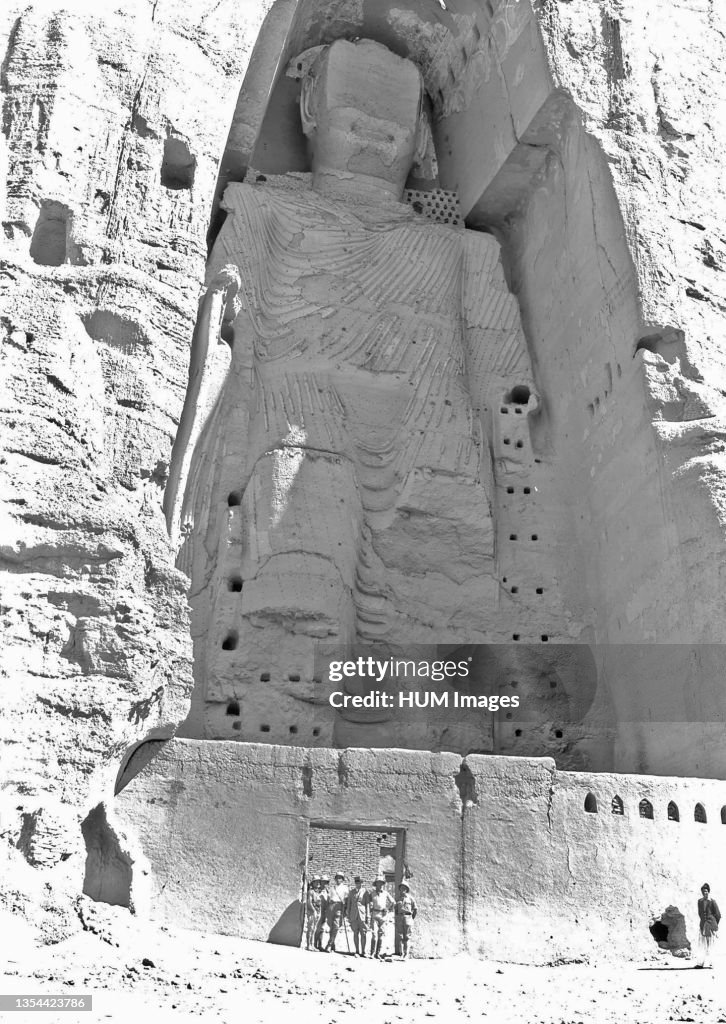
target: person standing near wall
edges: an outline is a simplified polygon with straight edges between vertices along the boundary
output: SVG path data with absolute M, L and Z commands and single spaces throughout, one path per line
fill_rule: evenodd
M 414 899 L 410 892 L 410 885 L 404 881 L 399 884 L 398 898 L 395 905 L 395 925 L 396 935 L 395 948 L 400 950 L 402 959 L 408 959 L 409 947 L 413 925 L 413 921 L 417 915 L 417 907 Z
M 385 878 L 379 876 L 374 881 L 374 891 L 371 897 L 370 903 L 371 951 L 374 958 L 380 958 L 386 925 L 389 919 L 389 913 L 395 906 L 393 899 L 385 888 Z
M 323 931 L 328 918 L 330 896 L 328 888 L 330 880 L 328 876 L 324 875 L 320 879 L 320 898 L 321 902 L 319 919 L 315 930 L 314 941 L 314 948 L 320 951 L 323 951 Z
M 370 894 L 363 886 L 361 876 L 355 876 L 354 884 L 349 893 L 346 906 L 346 914 L 350 922 L 353 935 L 356 955 L 366 956 L 366 940 L 368 928 L 368 908 L 370 900 Z
M 335 942 L 338 931 L 343 923 L 349 893 L 349 889 L 345 882 L 345 875 L 339 872 L 334 876 L 334 884 L 330 895 L 329 920 L 329 939 L 326 948 L 326 952 L 335 952 Z
M 696 967 L 703 968 L 711 965 L 712 949 L 713 943 L 717 937 L 718 927 L 721 917 L 719 907 L 715 900 L 710 897 L 710 886 L 706 882 L 701 889 L 702 896 L 698 901 L 698 911 L 700 924 L 699 941 L 699 957 Z
M 319 876 L 315 876 L 310 883 L 308 887 L 306 902 L 306 913 L 307 917 L 306 926 L 306 949 L 310 951 L 313 946 L 318 925 L 321 919 L 321 892 L 322 881 Z

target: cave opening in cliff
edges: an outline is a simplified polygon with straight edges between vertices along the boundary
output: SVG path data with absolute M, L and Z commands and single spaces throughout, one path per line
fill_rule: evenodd
M 163 160 L 161 170 L 161 182 L 163 186 L 171 190 L 191 189 L 194 181 L 196 166 L 196 157 L 193 156 L 184 140 L 173 137 L 165 139 Z
M 226 651 L 236 650 L 239 640 L 239 635 L 236 630 L 231 630 L 225 637 L 222 643 L 222 649 Z
M 59 266 L 66 262 L 68 253 L 68 236 L 72 218 L 71 210 L 64 204 L 56 201 L 44 201 L 41 206 L 30 244 L 30 256 L 36 264 L 50 266 Z
M 518 385 L 512 388 L 508 401 L 516 405 L 526 405 L 530 399 L 531 393 L 530 388 L 525 385 Z
M 585 801 L 584 806 L 585 811 L 589 813 L 598 813 L 597 799 L 592 792 L 587 794 Z

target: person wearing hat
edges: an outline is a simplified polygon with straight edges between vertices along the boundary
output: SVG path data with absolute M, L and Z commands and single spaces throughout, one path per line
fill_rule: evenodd
M 314 948 L 320 951 L 323 951 L 323 932 L 325 925 L 328 920 L 328 914 L 330 899 L 329 889 L 328 888 L 330 880 L 327 875 L 320 876 L 320 912 L 314 935 Z
M 402 881 L 399 886 L 398 897 L 395 906 L 395 923 L 396 939 L 395 946 L 404 960 L 408 958 L 410 940 L 412 932 L 413 921 L 417 915 L 417 907 L 414 899 L 410 892 L 410 887 L 407 881 Z
M 366 956 L 366 939 L 368 928 L 368 908 L 370 900 L 370 895 L 363 885 L 361 876 L 356 875 L 354 879 L 354 886 L 350 890 L 346 905 L 346 914 L 351 926 L 353 936 L 356 955 Z
M 389 913 L 395 906 L 393 899 L 385 888 L 385 878 L 379 875 L 374 881 L 374 891 L 370 896 L 371 953 L 376 958 L 380 957 L 386 925 L 389 919 Z
M 321 891 L 322 881 L 320 876 L 314 876 L 309 884 L 306 899 L 306 949 L 310 951 L 314 943 L 317 929 L 321 916 Z
M 710 886 L 705 882 L 701 889 L 702 896 L 698 901 L 698 912 L 700 925 L 699 934 L 699 956 L 696 967 L 701 968 L 710 966 L 713 942 L 716 938 L 721 915 L 718 905 L 715 900 L 710 897 Z
M 346 883 L 345 875 L 339 872 L 334 875 L 334 884 L 330 893 L 330 901 L 328 913 L 329 923 L 329 937 L 326 952 L 335 952 L 335 942 L 338 931 L 343 923 L 346 905 L 349 893 L 349 888 Z

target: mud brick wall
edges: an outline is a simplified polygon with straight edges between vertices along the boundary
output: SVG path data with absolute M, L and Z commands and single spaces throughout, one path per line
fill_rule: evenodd
M 405 865 L 421 912 L 417 921 L 416 956 L 438 956 L 466 950 L 476 955 L 536 962 L 607 952 L 616 956 L 642 955 L 652 950 L 651 920 L 673 905 L 685 915 L 689 940 L 697 937 L 696 902 L 701 884 L 708 879 L 716 895 L 726 841 L 726 783 L 709 780 L 685 780 L 661 777 L 559 772 L 551 759 L 442 754 L 403 750 L 316 750 L 257 744 L 172 740 L 127 783 L 107 812 L 108 828 L 134 863 L 130 895 L 138 911 L 164 922 L 296 945 L 300 937 L 306 853 L 316 849 L 314 834 L 322 826 L 348 829 L 341 836 L 366 835 L 361 829 L 405 830 Z M 353 873 L 345 862 L 331 869 Z M 107 875 L 118 858 L 108 860 Z

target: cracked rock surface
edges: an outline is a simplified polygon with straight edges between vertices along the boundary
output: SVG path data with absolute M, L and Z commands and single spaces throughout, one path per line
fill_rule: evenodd
M 251 47 L 268 4 L 226 5 L 224 11 L 193 3 L 131 3 L 101 12 L 83 4 L 4 4 L 1 15 L 3 127 L 0 141 L 2 242 L 0 248 L 1 462 L 2 674 L 2 833 L 40 872 L 59 863 L 79 893 L 84 873 L 80 820 L 113 786 L 123 753 L 135 742 L 150 736 L 169 736 L 186 713 L 191 685 L 191 654 L 186 597 L 187 578 L 174 567 L 160 504 L 188 371 L 188 350 L 206 258 L 205 238 L 218 160 Z
M 124 753 L 137 741 L 167 738 L 187 715 L 192 684 L 187 579 L 175 566 L 160 505 L 184 395 L 218 163 L 255 38 L 269 2 L 133 0 L 114 11 L 46 0 L 30 5 L 11 0 L 0 11 L 2 122 L 0 137 L 0 418 L 1 703 L 0 838 L 11 849 L 14 878 L 5 907 L 40 906 L 39 931 L 54 940 L 78 928 L 72 902 L 83 883 L 84 849 L 80 821 L 111 792 Z M 724 43 L 726 15 L 713 0 L 540 0 L 534 3 L 555 84 L 570 89 L 589 133 L 561 177 L 553 157 L 530 211 L 532 230 L 525 246 L 509 238 L 519 271 L 540 273 L 553 255 L 551 225 L 567 255 L 523 315 L 553 430 L 541 443 L 565 468 L 542 483 L 539 500 L 559 546 L 542 541 L 525 568 L 549 573 L 576 613 L 572 627 L 616 643 L 683 641 L 683 660 L 665 654 L 638 677 L 643 711 L 658 707 L 670 685 L 686 677 L 708 723 L 721 715 L 720 664 L 687 652 L 686 644 L 726 639 L 722 606 L 725 505 L 726 359 L 722 342 L 726 304 Z M 692 735 L 682 746 L 625 730 L 615 753 L 624 770 L 723 774 L 722 729 Z M 611 187 L 593 178 L 594 139 L 602 148 L 621 213 L 641 313 L 621 314 L 632 298 L 614 258 L 622 225 L 593 200 Z M 597 278 L 604 297 L 587 338 L 577 316 L 558 304 L 569 275 L 581 266 Z M 593 196 L 586 211 L 595 251 L 583 258 L 574 242 L 581 225 L 555 202 L 564 179 L 571 198 Z M 598 669 L 621 696 L 635 692 L 632 664 L 617 660 Z M 617 318 L 622 318 L 623 367 L 600 343 Z M 532 613 L 510 580 L 506 600 L 526 624 Z M 606 463 L 584 499 L 578 484 Z M 55 904 L 38 887 L 52 877 L 58 894 Z M 643 489 L 635 520 L 627 503 Z

